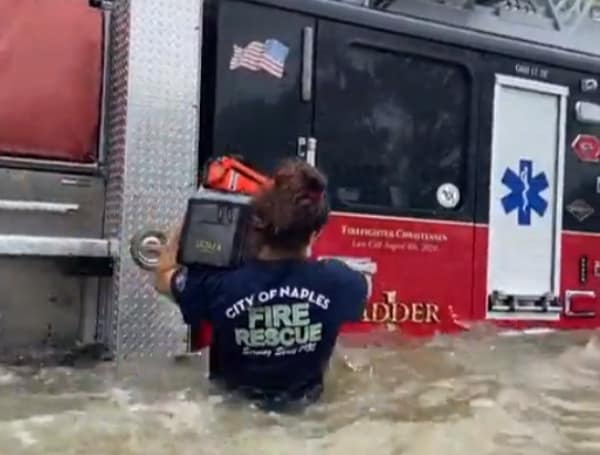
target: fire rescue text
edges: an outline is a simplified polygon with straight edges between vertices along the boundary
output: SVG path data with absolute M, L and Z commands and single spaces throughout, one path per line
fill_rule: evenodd
M 292 304 L 282 304 L 254 307 L 248 310 L 248 328 L 241 328 L 235 329 L 235 336 L 236 344 L 245 347 L 244 354 L 249 355 L 258 355 L 254 348 L 268 348 L 259 355 L 286 355 L 304 351 L 311 351 L 315 349 L 316 345 L 322 338 L 322 323 L 312 323 L 310 318 L 309 303 L 296 303 Z M 273 354 L 272 348 L 276 349 Z
M 243 354 L 249 356 L 281 356 L 292 355 L 302 352 L 315 351 L 318 342 L 322 339 L 322 323 L 316 323 L 311 320 L 310 313 L 311 304 L 325 310 L 329 308 L 330 298 L 309 289 L 286 286 L 248 296 L 236 302 L 225 311 L 225 316 L 231 319 L 247 312 L 248 316 L 248 327 L 235 329 L 235 340 L 237 345 L 243 347 Z M 299 299 L 295 302 L 270 305 L 263 305 L 276 298 L 284 298 Z

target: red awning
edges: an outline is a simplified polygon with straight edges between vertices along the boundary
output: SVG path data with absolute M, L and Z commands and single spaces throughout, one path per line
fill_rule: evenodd
M 0 0 L 0 154 L 7 155 L 87 163 L 95 161 L 97 154 L 97 144 L 102 76 L 102 16 L 100 11 L 90 8 L 86 0 Z

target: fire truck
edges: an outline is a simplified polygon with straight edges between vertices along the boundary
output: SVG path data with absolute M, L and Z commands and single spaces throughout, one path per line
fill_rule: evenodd
M 99 345 L 118 357 L 180 354 L 196 349 L 196 328 L 184 326 L 177 308 L 153 290 L 152 273 L 165 232 L 182 219 L 188 197 L 197 190 L 203 164 L 213 156 L 240 155 L 267 175 L 283 157 L 300 156 L 327 173 L 332 217 L 311 253 L 318 258 L 337 257 L 365 270 L 374 289 L 361 321 L 344 327 L 347 332 L 383 331 L 413 337 L 465 331 L 480 323 L 517 331 L 597 328 L 600 320 L 600 3 L 590 0 L 485 1 L 381 0 L 377 1 L 289 0 L 0 0 L 0 347 L 4 355 L 35 347 L 66 349 Z

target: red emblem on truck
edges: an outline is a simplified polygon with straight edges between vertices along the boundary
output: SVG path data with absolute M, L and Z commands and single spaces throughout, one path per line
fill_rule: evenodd
M 584 134 L 579 134 L 572 143 L 572 147 L 578 158 L 584 162 L 600 162 L 600 140 L 596 136 Z

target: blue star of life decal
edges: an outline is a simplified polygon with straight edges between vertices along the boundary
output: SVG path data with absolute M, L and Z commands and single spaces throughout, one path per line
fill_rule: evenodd
M 517 175 L 510 167 L 506 169 L 502 178 L 502 182 L 511 192 L 503 197 L 501 201 L 505 213 L 508 214 L 518 209 L 518 224 L 522 226 L 527 226 L 531 224 L 531 212 L 534 211 L 541 217 L 543 217 L 548 205 L 547 201 L 539 194 L 549 187 L 548 181 L 544 171 L 533 176 L 533 165 L 531 160 L 521 159 L 519 163 L 519 171 Z

